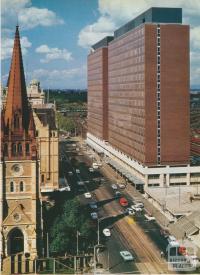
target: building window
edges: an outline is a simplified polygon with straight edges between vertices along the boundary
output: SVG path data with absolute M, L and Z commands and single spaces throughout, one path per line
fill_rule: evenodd
M 26 154 L 28 155 L 30 152 L 30 147 L 29 143 L 26 143 Z
M 10 192 L 14 192 L 14 182 L 12 180 L 10 183 Z
M 19 155 L 22 155 L 22 144 L 20 143 L 18 143 L 18 151 Z
M 24 190 L 24 185 L 23 181 L 20 181 L 20 192 L 23 192 Z
M 16 114 L 14 116 L 14 128 L 17 129 L 19 128 L 19 116 L 20 115 Z
M 4 155 L 4 156 L 8 156 L 8 144 L 6 142 L 4 145 L 4 153 L 3 151 Z
M 42 173 L 41 178 L 41 182 L 44 183 L 44 175 Z
M 15 156 L 16 156 L 16 151 L 17 153 L 16 148 L 16 144 L 14 142 L 12 145 L 12 155 Z

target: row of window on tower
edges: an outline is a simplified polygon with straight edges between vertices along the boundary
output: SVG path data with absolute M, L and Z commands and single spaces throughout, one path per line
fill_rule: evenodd
M 23 155 L 23 148 L 22 143 L 12 143 L 11 148 L 11 152 L 12 156 L 18 156 Z M 27 143 L 25 145 L 25 151 L 26 155 L 29 155 L 30 153 L 30 145 L 31 144 Z M 8 156 L 8 145 L 6 142 L 4 145 L 4 156 Z
M 10 183 L 10 192 L 16 192 L 17 190 L 17 186 L 12 180 Z M 20 181 L 19 186 L 18 188 L 19 192 L 24 192 L 24 182 L 22 181 Z

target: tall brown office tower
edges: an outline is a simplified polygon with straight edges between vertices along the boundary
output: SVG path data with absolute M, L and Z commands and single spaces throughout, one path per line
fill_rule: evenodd
M 145 166 L 170 165 L 180 165 L 189 164 L 190 152 L 189 96 L 189 25 L 182 25 L 182 10 L 175 8 L 151 8 L 114 32 L 114 38 L 104 39 L 93 46 L 93 52 L 88 57 L 88 133 L 102 140 L 106 139 L 112 147 L 132 159 Z M 106 60 L 108 55 L 108 63 Z
M 27 97 L 22 57 L 18 27 L 16 27 L 14 46 L 8 84 L 8 94 L 5 108 L 2 113 L 1 143 L 2 153 L 0 169 L 0 225 L 1 229 L 0 240 L 0 251 L 1 257 L 8 257 L 15 254 L 21 253 L 34 258 L 38 253 L 38 242 L 40 235 L 40 222 L 41 220 L 39 208 L 39 189 L 38 164 L 35 127 L 32 111 L 29 105 Z

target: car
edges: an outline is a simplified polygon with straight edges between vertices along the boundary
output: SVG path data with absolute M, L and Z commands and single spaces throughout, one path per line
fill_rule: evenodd
M 69 171 L 68 174 L 69 176 L 73 176 L 73 172 L 71 171 Z
M 121 183 L 119 184 L 118 185 L 120 189 L 124 189 L 125 187 L 125 185 Z
M 90 202 L 89 205 L 90 208 L 93 209 L 97 209 L 98 207 L 96 202 Z
M 132 205 L 131 208 L 136 212 L 142 212 L 144 210 L 142 208 L 138 207 L 137 207 L 134 205 Z
M 92 165 L 92 166 L 94 169 L 98 169 L 99 168 L 98 164 L 94 162 Z
M 132 254 L 128 251 L 120 251 L 120 254 L 124 261 L 130 261 L 134 260 L 134 258 Z
M 116 190 L 115 195 L 116 198 L 120 198 L 122 196 L 120 192 L 118 190 L 117 192 Z
M 150 221 L 154 221 L 155 219 L 156 218 L 151 215 L 146 214 L 144 215 L 147 220 Z
M 129 215 L 134 215 L 135 213 L 133 209 L 129 207 L 130 208 L 125 209 L 125 213 L 127 213 Z
M 93 212 L 90 214 L 92 219 L 95 220 L 99 219 L 98 218 L 98 214 L 95 212 Z
M 176 241 L 176 239 L 173 235 L 169 235 L 167 239 L 169 243 L 170 242 Z
M 120 198 L 119 202 L 121 206 L 125 207 L 128 206 L 128 202 L 126 198 L 122 197 L 123 198 Z
M 111 186 L 113 190 L 117 190 L 118 188 L 116 184 L 112 184 Z
M 107 237 L 110 237 L 111 236 L 111 232 L 110 229 L 106 228 L 103 230 L 103 234 Z
M 79 181 L 77 182 L 78 186 L 84 186 L 84 182 L 83 181 Z
M 90 198 L 92 197 L 91 193 L 87 192 L 85 193 L 84 194 L 85 198 L 89 199 Z
M 90 182 L 91 181 L 88 180 L 84 181 L 86 184 L 89 184 Z
M 77 174 L 80 174 L 80 170 L 78 169 L 75 170 Z
M 89 172 L 92 172 L 90 173 L 94 172 L 94 168 L 90 167 L 89 170 Z
M 61 192 L 66 191 L 71 191 L 71 190 L 70 186 L 65 186 L 67 187 L 63 187 L 59 188 L 60 193 Z
M 141 202 L 137 202 L 134 204 L 136 207 L 143 208 L 144 208 L 144 204 Z

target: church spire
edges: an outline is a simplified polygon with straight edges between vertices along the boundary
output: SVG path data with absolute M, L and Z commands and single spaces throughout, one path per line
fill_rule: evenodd
M 31 107 L 28 101 L 24 72 L 20 42 L 19 29 L 18 25 L 16 28 L 12 58 L 8 82 L 8 90 L 7 95 L 6 106 L 4 112 L 2 112 L 3 116 L 2 115 L 3 119 L 2 123 L 3 127 L 3 131 L 1 136 L 3 153 L 3 157 L 10 160 L 23 159 L 37 159 L 36 135 L 35 126 Z
M 4 118 L 5 120 L 5 125 L 10 132 L 10 129 L 13 133 L 16 130 L 21 131 L 25 130 L 26 132 L 28 131 L 30 115 L 30 109 L 28 103 L 25 80 L 22 57 L 20 41 L 19 28 L 17 25 L 15 35 L 13 51 L 12 60 L 9 74 L 7 98 Z

